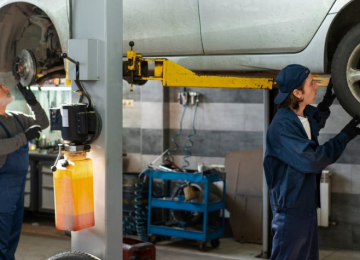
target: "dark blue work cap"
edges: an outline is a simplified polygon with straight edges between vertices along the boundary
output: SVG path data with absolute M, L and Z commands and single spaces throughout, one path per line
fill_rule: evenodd
M 276 78 L 276 82 L 279 89 L 279 92 L 274 100 L 275 104 L 281 104 L 288 96 L 292 91 L 300 86 L 306 80 L 310 73 L 309 69 L 301 65 L 295 64 L 291 64 L 282 69 L 279 73 Z

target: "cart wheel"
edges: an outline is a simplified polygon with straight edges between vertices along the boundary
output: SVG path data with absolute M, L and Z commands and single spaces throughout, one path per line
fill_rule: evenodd
M 207 250 L 206 242 L 200 241 L 198 241 L 199 245 L 199 251 L 204 252 L 208 251 Z
M 148 240 L 148 242 L 149 242 L 155 245 L 156 243 L 157 241 L 158 243 L 158 237 L 155 235 L 151 235 Z
M 171 236 L 157 235 L 156 238 L 156 242 L 167 241 L 169 241 L 171 238 Z
M 220 244 L 220 243 L 219 239 L 214 239 L 210 241 L 211 243 L 212 248 L 218 248 Z

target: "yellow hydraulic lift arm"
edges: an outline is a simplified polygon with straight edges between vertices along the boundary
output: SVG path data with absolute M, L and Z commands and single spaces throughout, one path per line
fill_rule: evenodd
M 133 49 L 134 43 L 130 41 L 131 50 L 127 51 L 127 57 L 128 61 L 123 61 L 123 76 L 131 85 L 131 92 L 133 89 L 133 84 L 143 85 L 148 80 L 159 80 L 162 82 L 162 86 L 167 87 L 193 87 L 216 88 L 236 88 L 259 89 L 272 89 L 275 84 L 276 84 L 274 78 L 260 77 L 247 77 L 225 76 L 217 76 L 199 75 L 165 58 L 149 59 L 144 59 L 141 54 L 136 53 Z M 316 77 L 314 76 L 315 81 L 322 86 L 326 86 L 329 79 Z M 155 64 L 153 75 L 149 75 L 148 62 L 154 62 Z
M 141 54 L 138 54 L 132 49 L 133 45 L 130 41 L 131 50 L 127 51 L 127 55 L 128 61 L 123 61 L 123 73 L 124 77 L 131 85 L 131 91 L 132 89 L 132 84 L 142 84 L 149 80 L 161 80 L 163 87 L 194 87 L 217 88 L 241 88 L 264 89 L 272 89 L 274 82 L 273 78 L 240 77 L 228 76 L 216 76 L 198 75 L 191 71 L 165 58 L 151 59 L 144 59 Z M 148 76 L 148 62 L 155 62 L 154 72 L 152 76 Z

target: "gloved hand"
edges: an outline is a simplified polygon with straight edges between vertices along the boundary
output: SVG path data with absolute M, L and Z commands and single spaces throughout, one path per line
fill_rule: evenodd
M 343 132 L 348 136 L 347 142 L 351 141 L 353 139 L 358 135 L 360 135 L 360 128 L 356 126 L 359 125 L 360 121 L 359 117 L 357 116 L 356 116 L 340 131 Z
M 331 78 L 327 87 L 326 92 L 324 96 L 322 101 L 318 104 L 317 108 L 321 111 L 323 112 L 327 111 L 332 104 L 334 99 L 336 98 L 336 94 L 332 92 L 333 88 L 333 86 Z
M 17 85 L 17 87 L 23 96 L 26 101 L 29 105 L 36 105 L 38 103 L 36 98 L 32 91 L 26 87 L 22 86 L 23 85 L 19 82 Z
M 42 131 L 39 125 L 34 125 L 25 130 L 25 134 L 27 141 L 30 141 L 36 138 L 39 138 L 40 136 L 40 132 Z

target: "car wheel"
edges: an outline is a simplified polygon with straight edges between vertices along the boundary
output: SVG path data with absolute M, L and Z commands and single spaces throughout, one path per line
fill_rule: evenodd
M 334 55 L 331 72 L 335 92 L 339 101 L 342 106 L 351 116 L 360 115 L 360 24 L 353 28 L 343 37 L 338 46 Z
M 100 260 L 100 259 L 94 256 L 87 253 L 74 251 L 75 252 L 64 252 L 56 255 L 48 259 L 49 260 L 97 260 L 95 259 Z

